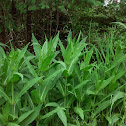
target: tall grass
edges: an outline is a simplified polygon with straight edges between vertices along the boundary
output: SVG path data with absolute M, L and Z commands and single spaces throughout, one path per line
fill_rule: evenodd
M 120 43 L 115 44 L 117 41 L 116 36 L 118 35 L 112 29 L 109 33 L 105 33 L 101 38 L 98 33 L 93 34 L 93 38 L 95 38 L 95 44 L 91 44 L 92 40 L 91 41 L 92 34 L 90 34 L 90 43 L 88 43 L 87 37 L 83 38 L 82 37 L 81 33 L 76 37 L 73 38 L 70 31 L 67 38 L 67 46 L 64 46 L 59 38 L 59 32 L 55 37 L 50 39 L 51 40 L 46 39 L 45 43 L 41 46 L 36 39 L 34 35 L 32 35 L 33 46 L 35 55 L 31 53 L 27 50 L 28 44 L 22 49 L 15 49 L 11 46 L 11 50 L 9 53 L 5 53 L 3 49 L 4 44 L 0 44 L 0 125 L 5 126 L 34 126 L 32 125 L 41 126 L 63 126 L 102 126 L 100 125 L 106 126 L 125 125 L 126 121 L 126 56 L 125 52 Z M 55 49 L 59 45 L 60 50 Z

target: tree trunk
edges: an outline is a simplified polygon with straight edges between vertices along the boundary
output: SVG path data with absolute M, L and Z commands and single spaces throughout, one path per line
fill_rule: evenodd
M 2 32 L 0 34 L 0 39 L 1 37 L 0 42 L 1 42 L 5 44 L 6 44 L 6 34 L 3 20 L 1 18 L 0 24 L 2 28 Z M 1 13 L 3 19 L 4 17 L 4 10 L 1 5 Z
M 52 14 L 53 12 L 51 7 L 50 14 L 50 37 L 51 39 L 52 27 Z
M 57 11 L 56 18 L 56 29 L 55 36 L 57 34 L 59 25 L 59 10 L 57 6 L 56 9 L 57 10 L 56 13 Z
M 12 0 L 11 5 L 11 12 L 10 12 L 12 16 L 14 24 L 14 26 L 12 30 L 12 34 L 13 38 L 12 43 L 13 47 L 18 46 L 18 43 L 16 43 L 16 29 L 15 31 L 16 27 L 16 11 L 15 2 L 16 1 Z
M 27 43 L 26 44 L 30 42 L 31 42 L 31 36 L 32 38 L 31 31 L 31 11 L 28 10 L 28 4 L 27 6 L 26 15 L 27 13 L 26 21 L 26 25 L 27 29 L 26 38 Z

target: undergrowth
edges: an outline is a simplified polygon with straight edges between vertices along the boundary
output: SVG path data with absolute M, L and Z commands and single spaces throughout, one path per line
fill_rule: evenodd
M 0 125 L 3 126 L 49 126 L 102 126 L 122 126 L 126 125 L 126 56 L 125 47 L 126 39 L 124 38 L 118 39 L 117 31 L 112 30 L 108 33 L 106 33 L 101 37 L 98 33 L 92 34 L 88 37 L 83 38 L 81 33 L 76 37 L 73 38 L 70 31 L 67 38 L 67 44 L 65 47 L 59 38 L 59 32 L 55 37 L 48 40 L 47 37 L 43 47 L 39 44 L 34 35 L 32 35 L 32 40 L 33 44 L 34 54 L 31 53 L 27 50 L 28 46 L 27 44 L 23 49 L 14 49 L 11 45 L 11 52 L 5 53 L 3 48 L 6 45 L 0 44 Z M 56 48 L 58 45 L 60 48 L 58 51 Z

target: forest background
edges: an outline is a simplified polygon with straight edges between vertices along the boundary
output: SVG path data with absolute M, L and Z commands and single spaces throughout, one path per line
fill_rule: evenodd
M 7 44 L 11 42 L 12 42 L 13 46 L 15 46 L 19 48 L 22 47 L 28 43 L 31 42 L 31 36 L 33 32 L 38 41 L 39 40 L 44 40 L 46 34 L 47 38 L 49 38 L 56 35 L 59 30 L 61 38 L 65 38 L 67 35 L 70 29 L 73 31 L 73 34 L 78 34 L 81 30 L 86 37 L 87 33 L 88 35 L 89 27 L 93 30 L 97 29 L 101 34 L 105 31 L 110 27 L 112 26 L 111 22 L 119 22 L 126 23 L 126 9 L 125 0 L 121 0 L 120 2 L 116 1 L 92 0 L 58 0 L 6 0 L 1 0 L 0 3 L 0 20 L 0 42 Z M 105 4 L 110 3 L 107 5 Z

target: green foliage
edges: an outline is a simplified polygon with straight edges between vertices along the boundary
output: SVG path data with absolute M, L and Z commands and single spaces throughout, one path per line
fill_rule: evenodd
M 67 38 L 67 46 L 64 46 L 59 37 L 59 32 L 54 38 L 46 39 L 42 47 L 37 40 L 33 34 L 32 36 L 33 46 L 35 54 L 32 54 L 27 50 L 28 46 L 27 44 L 23 49 L 14 49 L 11 45 L 11 50 L 9 53 L 5 53 L 3 49 L 5 46 L 1 43 L 0 52 L 0 100 L 1 98 L 0 107 L 0 124 L 9 126 L 14 125 L 16 126 L 21 125 L 27 126 L 28 125 L 61 125 L 68 126 L 81 125 L 79 126 L 88 125 L 86 126 L 95 125 L 107 125 L 109 122 L 109 125 L 124 125 L 125 121 L 126 91 L 126 83 L 125 79 L 126 67 L 126 56 L 125 52 L 120 43 L 115 44 L 117 40 L 116 35 L 116 30 L 111 29 L 109 33 L 105 33 L 101 38 L 98 33 L 94 34 L 89 33 L 90 37 L 94 37 L 98 42 L 92 45 L 94 41 L 90 39 L 90 43 L 87 43 L 87 37 L 83 38 L 81 33 L 76 37 L 72 38 L 72 32 L 70 31 Z M 58 52 L 56 48 L 59 44 L 60 49 Z
M 125 1 L 123 1 L 119 4 L 110 4 L 107 6 L 103 6 L 103 0 L 58 0 L 54 1 L 50 0 L 24 0 L 26 1 L 18 0 L 5 0 L 0 1 L 1 21 L 0 32 L 3 40 L 0 44 L 0 125 L 5 126 L 54 126 L 104 126 L 108 125 L 115 126 L 124 126 L 126 122 L 126 36 L 126 27 L 125 22 L 126 16 L 126 10 Z M 30 33 L 32 40 L 30 44 L 26 43 L 25 40 Z M 22 49 L 14 48 L 20 43 L 25 45 Z M 42 39 L 46 42 L 38 41 L 37 36 L 43 36 L 38 40 Z M 4 44 L 10 42 L 10 48 Z M 28 16 L 30 13 L 30 23 L 28 23 Z M 31 30 L 26 28 L 31 25 Z M 47 36 L 43 39 L 43 37 L 46 32 Z M 29 47 L 33 48 L 29 52 Z M 78 36 L 74 35 L 79 32 Z M 66 33 L 69 33 L 68 35 L 66 38 Z M 15 36 L 18 41 L 15 41 Z M 20 39 L 24 41 L 19 42 Z M 31 35 L 32 32 L 35 33 Z M 55 35 L 55 37 L 50 37 Z

